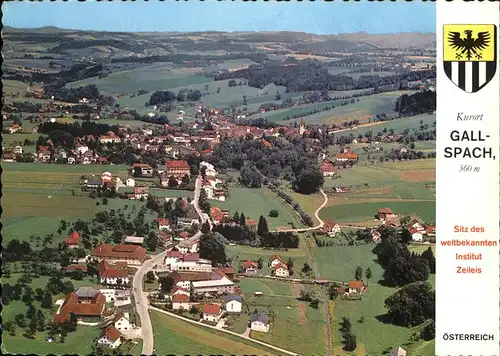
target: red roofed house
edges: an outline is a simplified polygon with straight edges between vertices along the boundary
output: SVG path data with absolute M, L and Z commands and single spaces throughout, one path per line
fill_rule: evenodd
M 72 264 L 65 267 L 64 268 L 64 272 L 66 273 L 70 273 L 70 274 L 78 270 L 80 270 L 84 273 L 87 273 L 87 266 L 84 264 Z
M 122 343 L 121 338 L 121 333 L 113 326 L 111 326 L 103 331 L 100 338 L 98 339 L 97 343 L 102 346 L 107 347 L 114 349 L 118 348 L 121 344 Z
M 190 295 L 190 291 L 188 289 L 176 286 L 171 290 L 170 294 L 172 297 L 176 295 L 181 294 L 185 295 L 189 297 Z
M 185 310 L 189 310 L 190 308 L 190 296 L 183 293 L 178 293 L 172 296 L 172 308 L 175 310 L 183 309 Z
M 119 245 L 115 246 L 107 244 L 100 244 L 94 248 L 91 253 L 91 256 L 99 259 L 100 260 L 106 259 L 109 263 L 124 262 L 130 265 L 141 265 L 146 258 L 146 251 L 143 247 L 134 245 Z
M 435 237 L 436 235 L 436 230 L 435 226 L 431 225 L 427 226 L 425 230 L 427 235 L 430 237 Z
M 246 222 L 245 223 L 247 226 L 254 227 L 257 225 L 257 221 L 252 219 L 246 219 Z
M 249 260 L 242 262 L 242 269 L 245 274 L 250 275 L 254 275 L 258 273 L 259 269 L 258 270 L 258 265 L 256 262 Z
M 66 238 L 65 243 L 68 247 L 69 248 L 77 248 L 79 243 L 80 238 L 80 234 L 78 232 L 74 231 Z
M 170 266 L 178 263 L 180 260 L 182 256 L 182 254 L 180 251 L 176 250 L 171 250 L 167 252 L 164 262 L 166 266 Z
M 181 179 L 186 175 L 190 176 L 190 169 L 189 165 L 186 161 L 180 160 L 171 160 L 166 162 L 166 164 L 165 173 L 167 177 L 171 177 L 172 176 L 178 179 Z
M 336 161 L 339 162 L 357 161 L 358 159 L 358 155 L 354 152 L 343 152 L 336 154 Z
M 416 228 L 414 227 L 412 227 L 408 229 L 408 231 L 411 236 L 413 241 L 417 242 L 421 242 L 423 240 L 423 236 L 421 232 Z
M 140 163 L 136 163 L 131 166 L 131 171 L 133 176 L 152 176 L 153 172 L 153 168 L 148 164 Z
M 212 219 L 215 224 L 220 224 L 222 221 L 224 216 L 221 209 L 219 207 L 213 206 L 210 209 L 210 215 Z
M 398 216 L 394 214 L 390 208 L 381 208 L 379 209 L 378 210 L 378 218 L 381 220 L 389 220 L 394 218 Z
M 161 230 L 165 230 L 170 231 L 171 229 L 170 227 L 169 220 L 164 218 L 158 218 L 154 220 L 156 221 L 158 225 L 158 229 Z
M 361 281 L 349 281 L 348 284 L 348 293 L 351 294 L 360 294 L 366 291 L 366 285 Z
M 288 277 L 289 275 L 288 265 L 281 263 L 274 265 L 274 275 L 277 277 Z
M 99 137 L 99 142 L 102 143 L 117 143 L 121 142 L 121 138 L 115 134 L 116 133 L 110 131 L 109 133 L 108 131 L 108 135 L 103 135 Z
M 149 187 L 147 186 L 143 186 L 145 187 L 134 187 L 133 190 L 133 194 L 129 195 L 129 198 L 137 200 L 139 200 L 142 198 L 147 199 L 149 195 Z
M 86 320 L 92 319 L 99 320 L 104 310 L 106 299 L 104 295 L 98 291 L 90 287 L 80 287 L 77 291 L 68 294 L 58 312 L 54 317 L 54 322 L 58 323 L 73 322 L 72 318 L 79 320 L 85 319 Z
M 320 167 L 324 177 L 331 177 L 335 175 L 337 170 L 336 169 L 334 165 L 329 161 L 324 161 Z
M 282 263 L 284 264 L 285 263 L 281 256 L 277 255 L 271 255 L 269 259 L 269 266 L 273 268 L 274 268 L 275 265 Z
M 324 224 L 323 229 L 330 237 L 334 237 L 336 234 L 336 233 L 340 232 L 340 228 L 339 224 L 330 220 L 326 220 Z
M 111 266 L 106 260 L 102 260 L 97 266 L 98 274 L 100 281 L 100 283 L 104 284 L 115 285 L 126 285 L 129 283 L 129 279 L 128 270 L 125 268 L 116 268 Z
M 207 321 L 216 323 L 217 322 L 218 322 L 222 315 L 222 310 L 219 304 L 205 304 L 203 308 L 203 321 Z

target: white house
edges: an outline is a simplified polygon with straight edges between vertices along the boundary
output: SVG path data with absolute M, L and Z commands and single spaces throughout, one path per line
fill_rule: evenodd
M 289 272 L 288 267 L 286 264 L 281 263 L 274 266 L 274 273 L 276 277 L 287 277 L 289 276 Z
M 339 231 L 340 233 L 340 228 L 339 224 L 330 220 L 328 220 L 324 223 L 323 230 L 329 235 L 327 236 L 334 237 Z
M 176 250 L 171 250 L 167 252 L 164 262 L 166 266 L 172 266 L 176 264 L 180 261 L 182 254 L 180 251 Z
M 211 177 L 215 177 L 217 175 L 217 171 L 215 169 L 213 165 L 207 162 L 204 161 L 200 163 L 200 169 L 203 167 L 205 167 L 205 176 Z
M 269 330 L 270 325 L 269 323 L 269 319 L 267 315 L 257 312 L 259 313 L 253 313 L 250 320 L 251 322 L 251 331 L 268 332 Z
M 135 180 L 131 177 L 130 177 L 126 179 L 126 186 L 129 187 L 134 187 L 135 185 Z
M 185 310 L 189 310 L 190 308 L 190 296 L 182 293 L 180 293 L 173 296 L 172 297 L 172 308 L 175 310 L 183 309 Z
M 411 233 L 412 241 L 417 242 L 421 242 L 423 241 L 423 237 L 422 233 L 421 233 L 417 231 L 413 233 Z
M 203 308 L 203 321 L 213 322 L 217 323 L 222 316 L 223 312 L 219 304 L 205 304 Z
M 285 264 L 285 263 L 282 258 L 278 255 L 272 255 L 269 259 L 269 266 L 273 268 L 278 264 L 283 263 L 281 264 Z
M 394 347 L 390 352 L 390 356 L 406 356 L 407 354 L 406 350 L 400 347 Z
M 242 309 L 242 305 L 243 305 L 241 296 L 229 296 L 222 298 L 225 303 L 225 310 L 229 313 L 241 313 Z
M 185 295 L 189 297 L 190 295 L 190 291 L 187 289 L 178 287 L 174 287 L 171 291 L 170 293 L 171 297 L 181 294 Z
M 100 289 L 99 292 L 104 295 L 106 299 L 106 303 L 113 302 L 115 301 L 116 295 L 116 290 L 114 289 Z
M 169 222 L 169 220 L 164 218 L 157 218 L 156 221 L 158 225 L 158 229 L 160 230 L 164 230 L 169 231 L 171 230 Z
M 77 152 L 80 154 L 84 154 L 89 150 L 88 146 L 84 145 L 78 145 L 76 148 Z
M 199 249 L 198 246 L 198 241 L 182 240 L 176 247 L 182 254 L 191 253 L 197 253 Z
M 122 343 L 121 338 L 121 333 L 113 326 L 105 330 L 101 336 L 98 340 L 98 344 L 102 346 L 107 347 L 114 349 L 118 348 L 121 344 Z
M 130 322 L 130 317 L 129 313 L 123 313 L 123 314 L 120 318 L 115 321 L 114 326 L 117 330 L 121 332 L 124 331 L 130 331 L 133 329 L 134 325 L 131 323 Z
M 22 154 L 23 152 L 23 147 L 18 145 L 16 145 L 13 150 L 13 153 L 16 154 Z

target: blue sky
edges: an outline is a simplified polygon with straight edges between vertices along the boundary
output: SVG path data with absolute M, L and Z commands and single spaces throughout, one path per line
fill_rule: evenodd
M 33 28 L 45 26 L 56 26 L 62 28 L 113 31 L 177 31 L 181 32 L 213 30 L 220 31 L 297 31 L 321 34 L 349 33 L 363 31 L 371 33 L 417 32 L 435 32 L 435 3 L 416 1 L 408 3 L 401 0 L 397 2 L 368 2 L 364 0 L 358 3 L 350 1 L 346 3 L 337 0 L 333 2 L 316 1 L 290 2 L 252 2 L 207 0 L 203 1 L 191 0 L 186 2 L 169 0 L 164 2 L 150 1 L 123 2 L 116 0 L 112 2 L 103 2 L 88 1 L 84 3 L 71 0 L 67 2 L 56 1 L 30 2 L 11 2 L 2 4 L 4 25 L 22 28 Z

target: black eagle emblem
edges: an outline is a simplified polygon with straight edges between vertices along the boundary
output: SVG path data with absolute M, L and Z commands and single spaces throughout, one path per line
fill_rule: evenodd
M 465 30 L 465 38 L 461 38 L 461 34 L 458 32 L 450 32 L 448 36 L 448 41 L 451 46 L 456 52 L 456 59 L 461 59 L 465 56 L 466 59 L 470 61 L 474 57 L 477 59 L 482 59 L 482 55 L 481 53 L 484 49 L 488 47 L 491 39 L 489 32 L 479 32 L 476 39 L 472 37 L 472 30 Z

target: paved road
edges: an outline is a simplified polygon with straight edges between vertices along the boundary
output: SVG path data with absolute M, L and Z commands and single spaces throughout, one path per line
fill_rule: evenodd
M 172 313 L 162 309 L 151 306 L 151 310 L 154 310 L 168 315 L 182 320 L 184 321 L 204 327 L 213 329 L 229 334 L 242 338 L 267 347 L 268 348 L 276 350 L 281 353 L 284 354 L 296 356 L 300 356 L 297 353 L 284 349 L 278 347 L 261 341 L 260 340 L 252 339 L 246 331 L 244 334 L 240 334 L 224 329 L 220 329 L 214 326 L 206 324 L 179 316 L 179 315 Z
M 317 208 L 314 214 L 319 223 L 316 226 L 307 228 L 297 229 L 276 230 L 276 231 L 285 232 L 304 232 L 316 230 L 321 228 L 324 226 L 324 222 L 319 216 L 321 209 L 325 207 L 328 202 L 328 197 L 323 190 L 323 189 L 320 188 L 320 193 L 323 195 L 324 199 L 323 203 Z
M 167 253 L 170 249 L 165 251 L 154 256 L 142 264 L 137 271 L 134 276 L 132 284 L 133 285 L 132 292 L 135 304 L 135 308 L 141 321 L 141 335 L 143 342 L 142 355 L 152 355 L 154 352 L 154 344 L 153 331 L 149 311 L 149 302 L 146 294 L 143 290 L 143 279 L 147 272 L 152 269 L 155 264 L 162 264 Z M 211 226 L 211 223 L 206 214 L 203 214 L 198 205 L 198 200 L 202 183 L 200 175 L 196 180 L 193 205 L 203 222 L 208 220 Z M 200 231 L 192 236 L 189 240 L 195 240 L 200 238 L 202 234 Z

